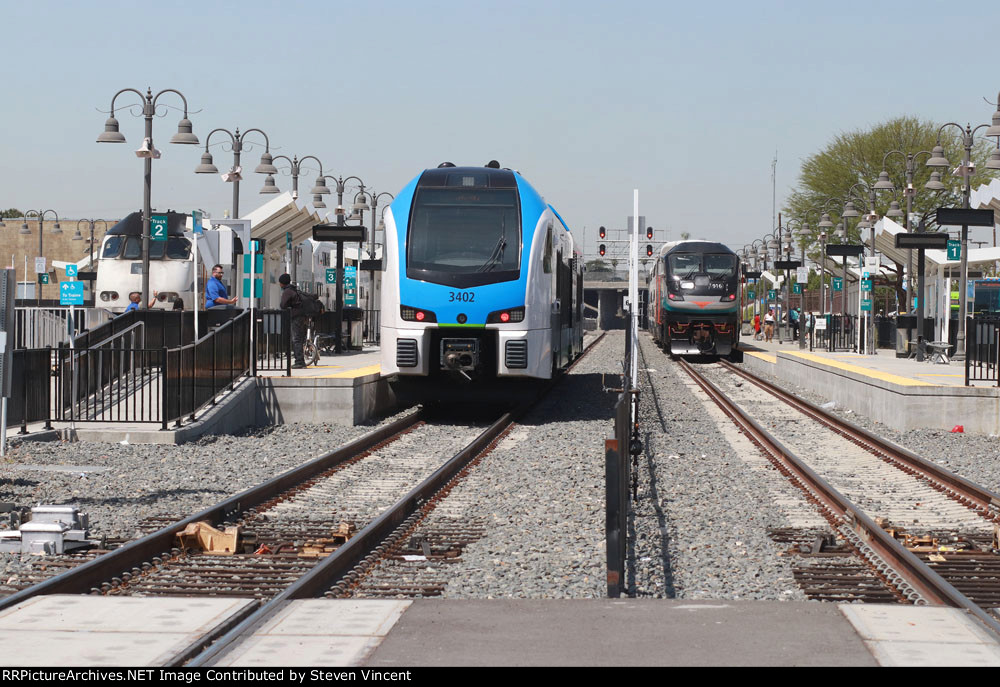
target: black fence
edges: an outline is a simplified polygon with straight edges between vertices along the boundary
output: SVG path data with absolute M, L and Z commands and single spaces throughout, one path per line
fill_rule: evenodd
M 56 398 L 60 400 L 53 409 L 52 420 L 82 422 L 157 422 L 165 425 L 163 408 L 166 348 L 148 349 L 131 347 L 127 335 L 113 339 L 108 345 L 91 349 L 57 349 Z
M 827 321 L 824 329 L 814 328 L 814 333 L 812 346 L 821 350 L 834 351 L 850 351 L 855 350 L 856 346 L 855 336 L 857 323 L 857 316 L 853 315 L 827 314 L 822 317 Z
M 252 374 L 256 375 L 258 371 L 285 371 L 287 377 L 291 375 L 292 356 L 291 347 L 291 322 L 289 310 L 254 310 L 254 353 Z
M 49 424 L 52 393 L 52 368 L 53 350 L 50 348 L 13 350 L 12 354 L 11 367 L 11 395 L 9 399 L 7 420 L 10 426 L 21 424 L 21 434 L 27 434 L 27 423 L 46 420 L 46 429 L 50 428 Z
M 1000 330 L 1000 316 L 995 315 L 978 315 L 967 318 L 966 340 L 965 385 L 969 386 L 971 382 L 990 382 L 1000 386 Z
M 629 448 L 630 442 L 632 393 L 626 389 L 620 395 L 614 409 L 615 417 L 614 438 L 605 441 L 606 513 L 607 595 L 611 598 L 619 598 L 626 587 L 627 544 L 630 472 L 631 465 Z M 623 378 L 627 387 L 630 380 Z
M 166 361 L 164 382 L 165 386 L 163 424 L 174 420 L 179 427 L 185 416 L 193 420 L 196 412 L 207 405 L 215 403 L 219 394 L 234 387 L 236 380 L 250 373 L 249 329 L 250 325 L 250 311 L 244 311 L 236 317 L 227 321 L 193 343 L 165 351 Z

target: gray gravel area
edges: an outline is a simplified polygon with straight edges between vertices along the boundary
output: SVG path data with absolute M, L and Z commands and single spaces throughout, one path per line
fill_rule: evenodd
M 962 476 L 996 492 L 1000 492 L 1000 438 L 995 435 L 976 435 L 932 429 L 900 431 L 836 405 L 832 410 L 837 415 L 901 446 L 928 460 L 935 462 Z M 755 369 L 750 371 L 807 401 L 820 405 L 832 403 L 829 399 L 810 390 L 785 381 L 773 375 L 763 374 Z
M 465 508 L 485 523 L 486 536 L 466 548 L 461 557 L 449 566 L 449 581 L 442 595 L 446 598 L 597 598 L 605 596 L 604 491 L 603 440 L 612 434 L 611 410 L 616 396 L 602 391 L 602 374 L 620 371 L 625 337 L 620 330 L 608 334 L 547 397 L 502 440 L 449 496 L 448 514 L 454 516 L 456 508 Z
M 776 501 L 797 501 L 783 476 L 761 461 L 758 450 L 739 435 L 732 436 L 730 420 L 716 413 L 692 389 L 693 382 L 644 334 L 640 336 L 645 372 L 640 372 L 641 401 L 640 415 L 645 453 L 640 458 L 638 501 L 634 513 L 634 555 L 637 569 L 629 584 L 637 596 L 694 599 L 746 599 L 801 600 L 805 598 L 794 582 L 790 559 L 778 555 L 783 548 L 769 538 L 769 530 L 794 525 Z

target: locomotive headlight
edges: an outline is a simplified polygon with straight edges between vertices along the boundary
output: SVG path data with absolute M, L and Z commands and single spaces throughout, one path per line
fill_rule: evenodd
M 503 323 L 501 324 L 523 322 L 525 314 L 524 306 L 520 306 L 515 308 L 509 308 L 492 312 L 487 316 L 486 324 L 495 323 Z
M 437 321 L 436 316 L 432 311 L 415 308 L 411 306 L 400 305 L 400 315 L 402 320 L 415 322 L 430 323 Z
M 106 291 L 102 291 L 100 295 L 101 300 L 106 302 L 111 300 L 111 293 Z

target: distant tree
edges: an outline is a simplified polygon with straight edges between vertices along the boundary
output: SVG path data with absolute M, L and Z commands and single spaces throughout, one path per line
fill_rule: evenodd
M 19 210 L 15 208 L 8 208 L 10 209 L 0 211 L 0 218 L 6 219 L 11 218 L 20 218 L 25 215 Z
M 785 219 L 795 218 L 810 224 L 810 232 L 805 241 L 811 257 L 819 258 L 816 237 L 819 231 L 817 224 L 823 212 L 828 212 L 835 225 L 840 221 L 845 202 L 851 199 L 862 214 L 871 199 L 866 189 L 877 182 L 887 151 L 898 150 L 908 154 L 929 151 L 937 144 L 939 124 L 910 117 L 898 117 L 868 129 L 840 134 L 823 150 L 807 158 L 802 164 L 798 186 L 788 198 L 783 211 Z M 916 227 L 921 221 L 931 227 L 936 208 L 944 206 L 960 207 L 962 200 L 962 179 L 952 175 L 951 170 L 926 167 L 927 154 L 916 157 L 911 226 Z M 895 153 L 885 161 L 885 168 L 897 190 L 893 193 L 882 192 L 876 193 L 875 212 L 883 217 L 894 199 L 905 212 L 905 158 Z M 941 143 L 952 168 L 962 161 L 964 152 L 957 129 L 950 126 L 941 132 Z M 984 167 L 991 144 L 980 138 L 971 154 L 977 170 L 971 181 L 973 188 L 990 180 L 992 174 Z M 923 188 L 933 171 L 939 171 L 946 190 L 930 191 Z M 849 242 L 856 243 L 868 238 L 867 231 L 863 237 L 856 218 L 849 222 Z M 896 289 L 900 302 L 906 302 L 901 282 L 897 278 Z M 898 276 L 903 274 L 903 266 L 897 263 L 895 267 Z M 831 230 L 828 241 L 833 238 Z
M 680 235 L 681 240 L 685 241 L 689 240 L 691 235 L 690 232 L 684 231 L 686 232 L 681 232 Z
M 602 259 L 596 259 L 585 262 L 585 271 L 590 272 L 610 272 L 611 268 L 608 262 Z

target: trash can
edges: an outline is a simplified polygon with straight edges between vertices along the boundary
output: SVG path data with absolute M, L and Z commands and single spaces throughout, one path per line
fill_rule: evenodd
M 897 358 L 901 358 L 909 357 L 911 352 L 909 342 L 916 341 L 916 323 L 917 317 L 914 315 L 898 315 L 896 321 L 896 333 L 895 350 Z
M 363 326 L 364 312 L 361 308 L 350 306 L 346 306 L 343 310 L 343 332 L 346 348 L 351 349 L 361 349 L 363 344 Z

